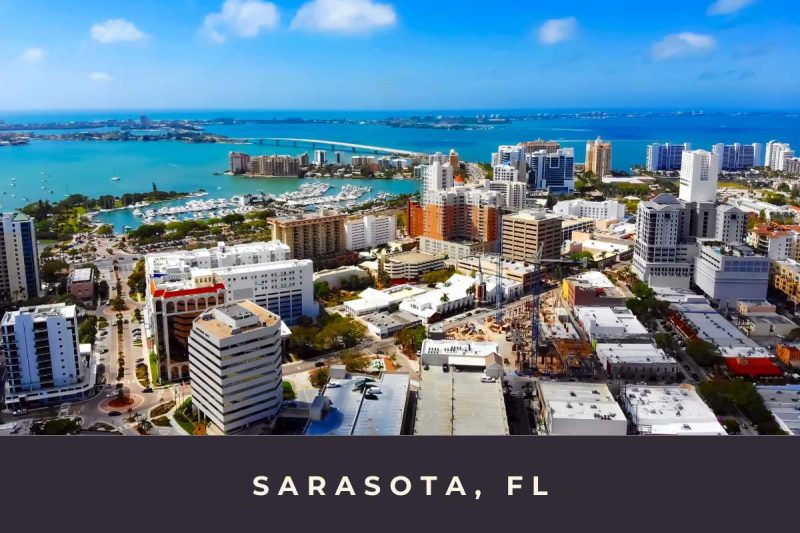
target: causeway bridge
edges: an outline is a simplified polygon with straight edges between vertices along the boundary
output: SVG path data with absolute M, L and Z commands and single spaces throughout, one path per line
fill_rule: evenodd
M 335 151 L 345 151 L 392 155 L 412 157 L 423 156 L 429 155 L 425 153 L 396 148 L 383 147 L 328 140 L 289 138 L 251 138 L 246 140 L 260 145 L 273 144 L 276 146 L 289 146 L 294 148 L 301 147 L 309 147 L 313 149 L 327 149 Z

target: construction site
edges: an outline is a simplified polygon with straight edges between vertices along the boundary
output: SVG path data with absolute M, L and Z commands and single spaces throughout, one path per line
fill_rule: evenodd
M 501 348 L 501 353 L 510 354 L 503 359 L 505 366 L 525 373 L 548 377 L 564 377 L 588 379 L 598 376 L 599 368 L 592 347 L 572 321 L 572 317 L 563 306 L 560 289 L 551 289 L 536 297 L 530 297 L 498 307 L 499 311 L 493 316 L 478 318 L 445 332 L 445 338 L 453 340 L 464 340 L 476 342 L 496 342 Z M 538 307 L 538 320 L 533 320 L 534 312 Z

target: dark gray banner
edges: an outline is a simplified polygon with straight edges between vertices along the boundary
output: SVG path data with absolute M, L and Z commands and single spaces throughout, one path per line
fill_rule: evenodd
M 158 530 L 221 527 L 329 531 L 429 531 L 440 528 L 552 528 L 569 532 L 581 527 L 642 531 L 671 527 L 690 532 L 702 524 L 733 531 L 796 526 L 795 507 L 800 440 L 792 438 L 534 438 L 235 438 L 4 438 L 0 446 L 4 460 L 0 485 L 3 529 L 9 531 L 72 525 L 110 527 L 120 524 Z

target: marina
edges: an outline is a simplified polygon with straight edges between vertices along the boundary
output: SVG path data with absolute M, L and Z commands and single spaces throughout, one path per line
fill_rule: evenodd
M 342 185 L 332 184 L 330 180 L 320 181 L 299 180 L 294 179 L 295 188 L 278 194 L 258 191 L 230 196 L 221 195 L 222 188 L 218 188 L 213 197 L 207 191 L 192 193 L 183 199 L 161 202 L 156 205 L 140 202 L 127 207 L 110 210 L 104 210 L 90 214 L 97 222 L 111 224 L 118 233 L 132 230 L 143 224 L 166 223 L 190 220 L 206 220 L 223 217 L 232 214 L 245 214 L 270 207 L 281 213 L 297 213 L 314 210 L 322 206 L 328 207 L 351 208 L 368 201 L 383 201 L 391 199 L 397 195 L 415 192 L 418 185 L 414 182 L 406 182 L 408 191 L 400 190 L 393 193 L 385 191 L 372 192 L 378 188 L 371 185 L 358 185 L 344 181 Z

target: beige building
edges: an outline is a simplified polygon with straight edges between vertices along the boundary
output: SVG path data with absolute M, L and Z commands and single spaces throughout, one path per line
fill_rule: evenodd
M 562 241 L 562 221 L 559 217 L 548 216 L 544 210 L 529 210 L 503 217 L 502 250 L 503 256 L 514 261 L 529 261 L 537 254 L 539 249 L 542 248 L 542 259 L 559 259 Z
M 318 213 L 270 219 L 272 237 L 290 246 L 290 256 L 295 259 L 315 259 L 340 255 L 346 252 L 345 223 L 348 215 L 340 214 L 334 210 L 322 208 Z
M 612 166 L 612 146 L 610 141 L 603 141 L 599 136 L 596 140 L 587 142 L 586 149 L 586 154 L 585 171 L 591 171 L 597 176 L 602 177 L 611 174 Z

